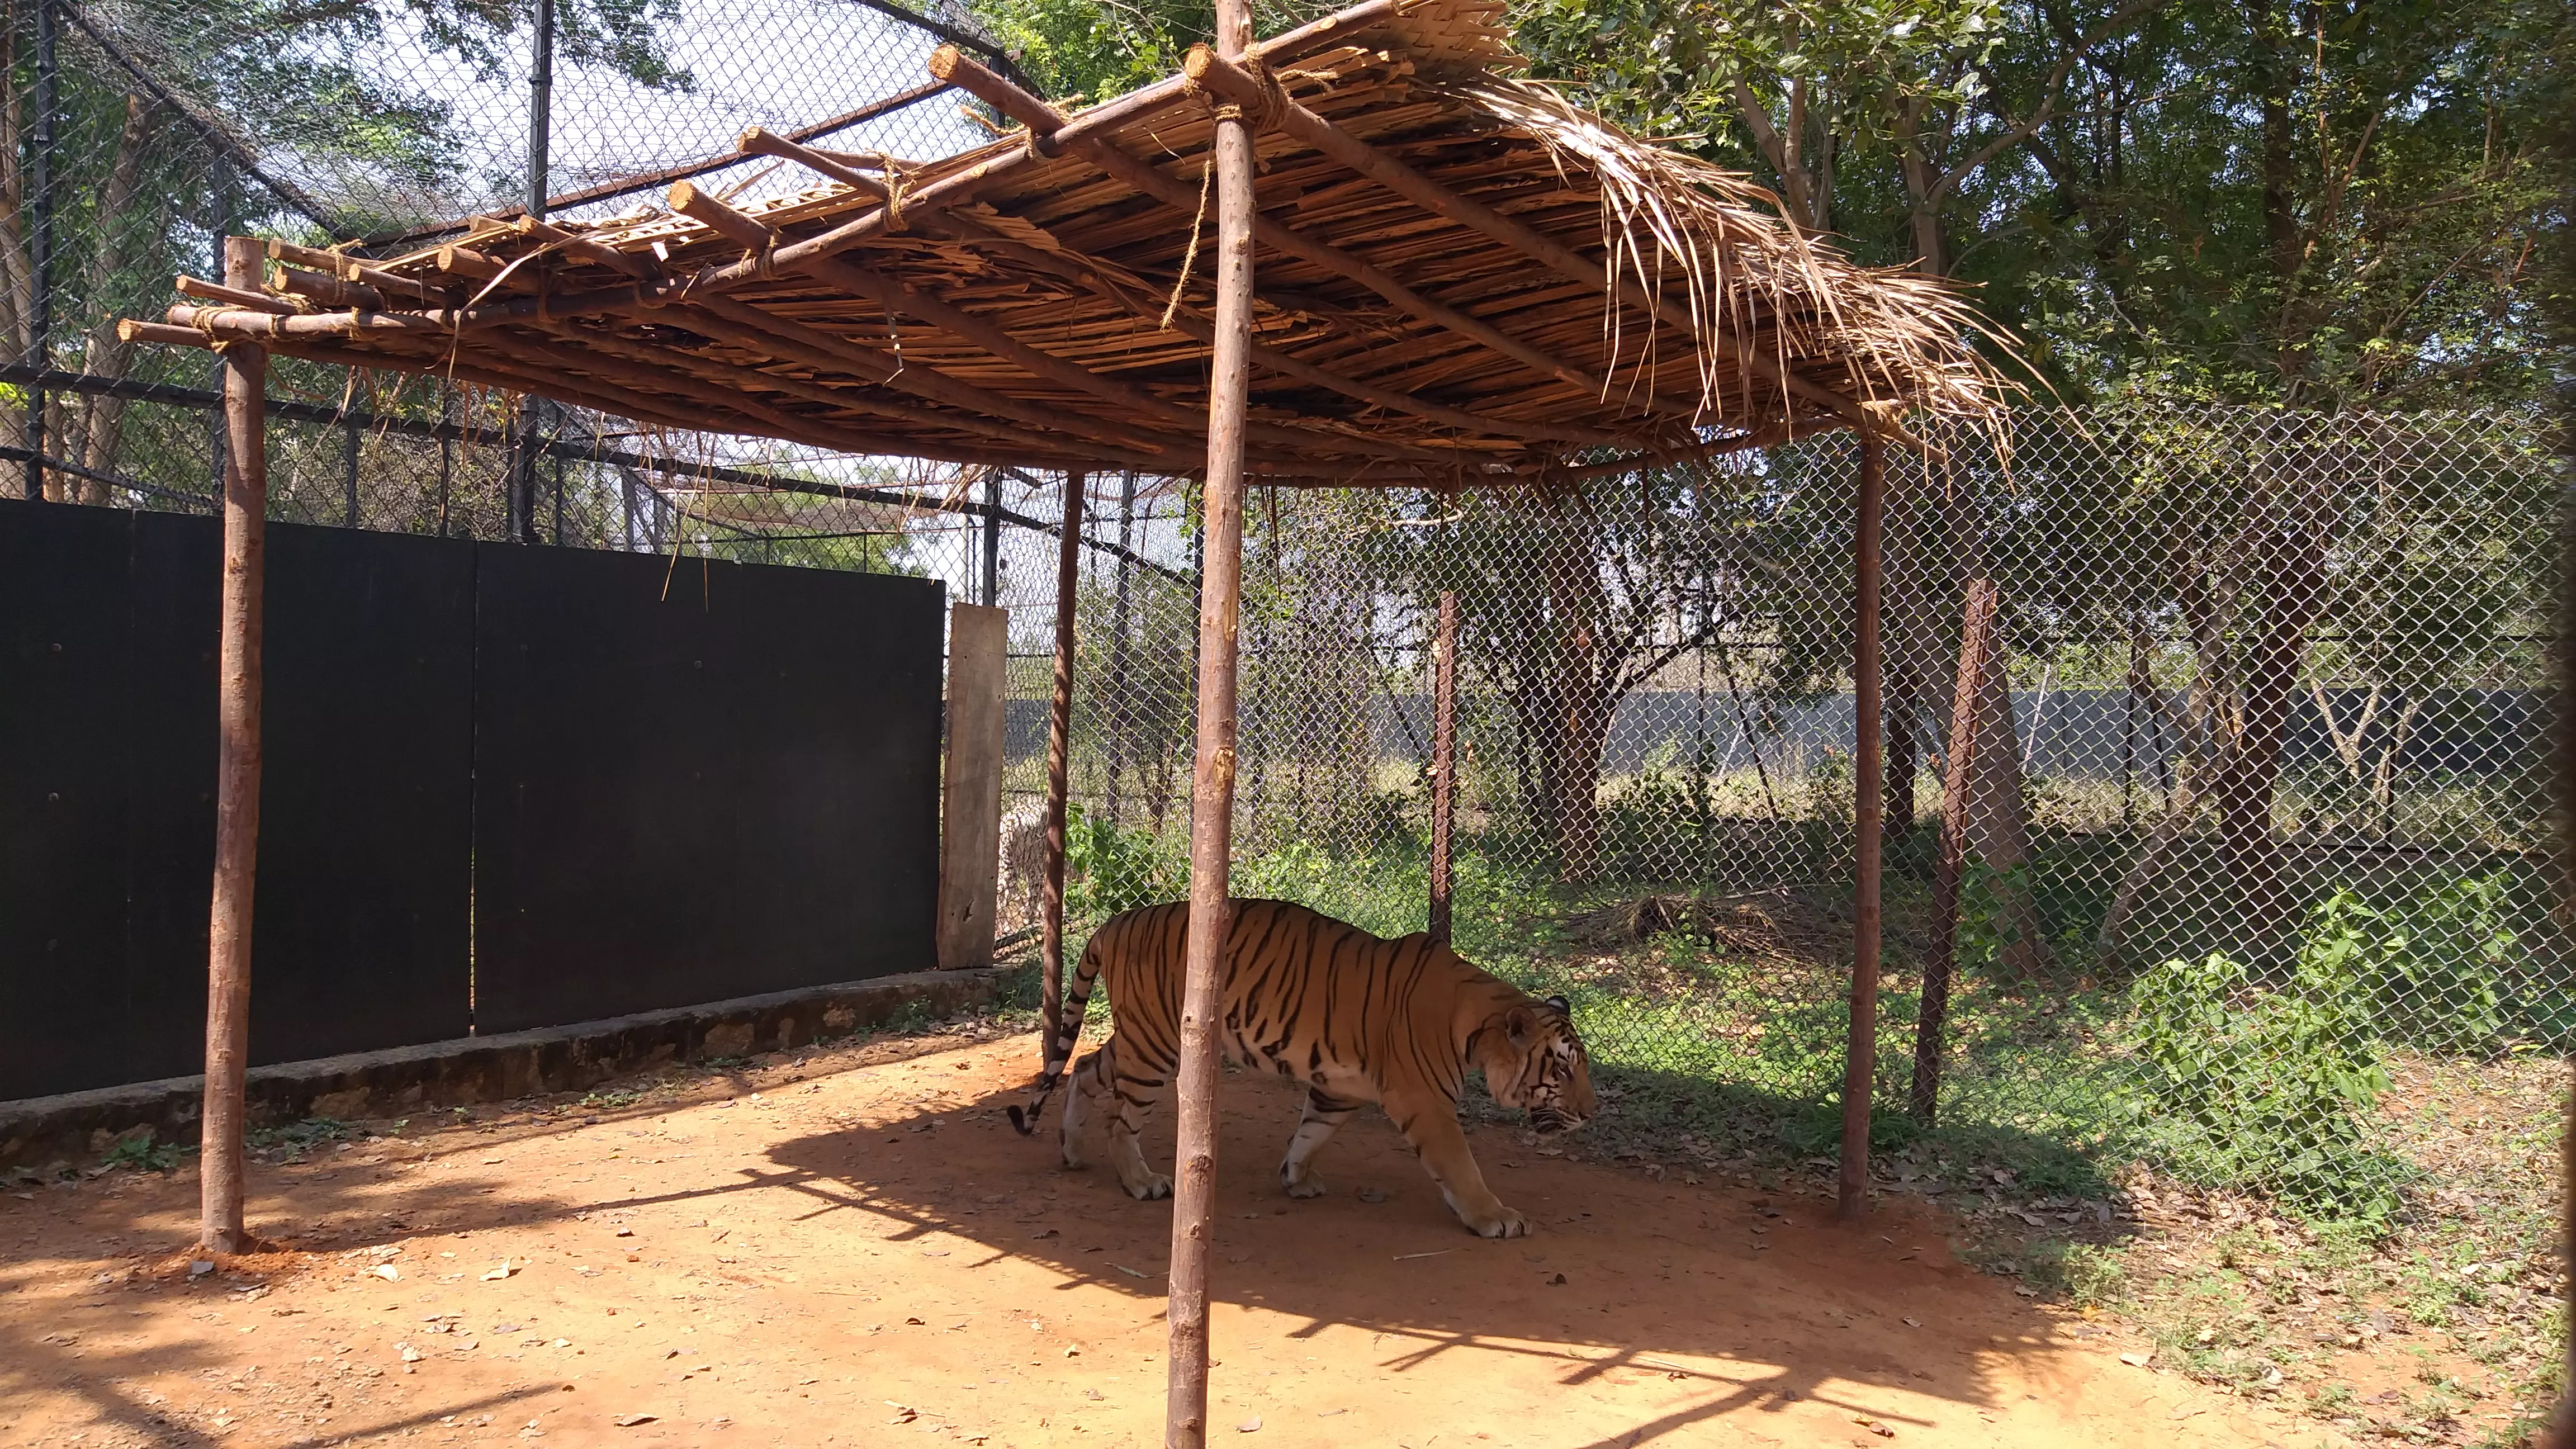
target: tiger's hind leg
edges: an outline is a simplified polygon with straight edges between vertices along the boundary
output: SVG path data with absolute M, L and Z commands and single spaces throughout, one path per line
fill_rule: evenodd
M 1171 1196 L 1172 1178 L 1154 1171 L 1146 1162 L 1139 1142 L 1147 1115 L 1166 1090 L 1169 1076 L 1145 1076 L 1143 1064 L 1120 1059 L 1106 1063 L 1102 1074 L 1117 1096 L 1109 1129 L 1108 1156 L 1125 1189 L 1135 1199 L 1148 1201 Z
M 1281 1185 L 1290 1197 L 1303 1199 L 1321 1196 L 1327 1189 L 1309 1170 L 1309 1162 L 1329 1141 L 1337 1129 L 1356 1112 L 1363 1103 L 1338 1101 L 1318 1089 L 1309 1089 L 1303 1113 L 1278 1172 Z
M 1060 1155 L 1066 1168 L 1079 1169 L 1086 1166 L 1083 1137 L 1089 1110 L 1094 1098 L 1111 1089 L 1106 1067 L 1113 1054 L 1114 1040 L 1086 1055 L 1073 1070 L 1060 1119 Z

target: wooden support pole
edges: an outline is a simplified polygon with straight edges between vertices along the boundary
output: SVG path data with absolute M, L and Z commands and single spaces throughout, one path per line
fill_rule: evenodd
M 1247 420 L 1253 301 L 1252 228 L 1255 200 L 1253 138 L 1239 107 L 1219 108 L 1212 145 L 1217 191 L 1215 336 L 1211 361 L 1191 834 L 1190 908 L 1184 950 L 1186 984 L 1180 1024 L 1176 1165 L 1167 1298 L 1168 1362 L 1165 1449 L 1205 1449 L 1210 1352 L 1208 1288 L 1218 1127 L 1219 1046 L 1228 938 L 1231 932 L 1230 849 L 1236 762 L 1237 643 L 1244 500 L 1244 446 Z M 1216 37 L 1222 54 L 1239 58 L 1252 41 L 1251 0 L 1217 0 Z
M 1855 532 L 1855 624 L 1853 668 L 1856 719 L 1854 954 L 1836 1217 L 1843 1223 L 1859 1223 L 1866 1209 L 1880 959 L 1883 774 L 1880 623 L 1885 443 L 1873 426 L 1859 429 L 1861 460 Z
M 1007 635 L 1007 610 L 962 603 L 950 606 L 947 693 L 947 730 L 939 890 L 938 967 L 946 971 L 992 965 L 996 923 Z
M 1909 1094 L 1909 1114 L 1926 1127 L 1936 1121 L 1962 879 L 1964 870 L 1977 717 L 1976 705 L 1998 604 L 1998 590 L 1991 579 L 1971 579 L 1964 602 L 1961 652 L 1946 750 L 1941 834 L 1934 886 L 1930 939 L 1923 969 L 1922 993 Z
M 725 238 L 756 252 L 775 246 L 778 240 L 776 232 L 765 224 L 728 204 L 692 181 L 682 180 L 670 187 L 668 201 L 672 211 L 705 224 Z
M 1080 553 L 1083 535 L 1087 475 L 1070 471 L 1065 478 L 1057 576 L 1053 684 L 1047 764 L 1044 871 L 1041 924 L 1042 1013 L 1048 1042 L 1055 1041 L 1062 1017 L 1064 904 L 1065 898 L 1070 736 Z
M 276 316 L 300 316 L 305 311 L 290 301 L 268 295 L 259 290 L 260 276 L 253 274 L 247 285 L 212 283 L 184 274 L 175 278 L 174 289 L 182 295 Z
M 1431 764 L 1430 893 L 1427 932 L 1435 942 L 1446 946 L 1452 939 L 1452 835 L 1454 818 L 1455 686 L 1458 615 L 1457 595 L 1452 589 L 1441 592 L 1435 643 Z
M 211 1253 L 244 1251 L 245 1092 L 250 1016 L 252 922 L 260 800 L 265 511 L 268 484 L 264 437 L 266 353 L 253 343 L 236 342 L 224 351 L 227 453 L 223 493 L 223 550 L 218 643 L 218 767 L 200 1164 L 201 1206 L 200 1246 Z M 229 237 L 224 255 L 229 284 L 245 290 L 256 288 L 265 258 L 258 240 Z

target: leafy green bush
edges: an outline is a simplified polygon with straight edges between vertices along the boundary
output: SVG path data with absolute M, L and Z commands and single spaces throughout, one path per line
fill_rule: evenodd
M 1096 923 L 1125 910 L 1155 902 L 1181 898 L 1187 891 L 1187 860 L 1178 846 L 1166 844 L 1149 831 L 1120 829 L 1114 822 L 1093 818 L 1076 805 L 1067 806 L 1066 865 L 1067 917 Z
M 2175 959 L 2141 975 L 2129 993 L 2136 1016 L 2130 1043 L 2143 1067 L 2142 1125 L 2179 1173 L 2205 1182 L 2250 1188 L 2322 1217 L 2384 1218 L 2393 1208 L 2397 1165 L 2367 1149 L 2363 1118 L 2390 1083 L 2380 1055 L 2373 988 L 2388 968 L 2389 941 L 2378 920 L 2347 891 L 2339 891 L 2314 912 L 2288 981 L 2262 985 L 2245 966 L 2216 953 L 2197 963 Z
M 2520 1014 L 2508 982 L 2518 934 L 2505 925 L 2506 880 L 2497 873 L 2466 878 L 2421 892 L 2398 917 L 2381 917 L 2388 936 L 2373 991 L 2384 1032 L 2392 1039 L 2436 1051 L 2492 1053 L 2502 1049 Z

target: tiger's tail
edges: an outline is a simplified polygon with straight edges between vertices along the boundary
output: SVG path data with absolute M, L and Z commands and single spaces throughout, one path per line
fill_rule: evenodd
M 1094 991 L 1101 968 L 1101 942 L 1110 933 L 1104 930 L 1095 934 L 1082 956 L 1062 1002 L 1060 1027 L 1045 1045 L 1042 1072 L 1025 1105 L 1011 1105 L 1006 1111 L 1012 1126 L 1023 1137 L 1032 1134 L 1050 1098 L 1061 1081 L 1084 1024 L 1088 1000 Z

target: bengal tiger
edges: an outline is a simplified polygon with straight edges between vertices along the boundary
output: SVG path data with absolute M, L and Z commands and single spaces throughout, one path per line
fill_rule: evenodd
M 1468 1228 L 1489 1239 L 1523 1236 L 1530 1225 L 1488 1189 L 1457 1118 L 1465 1072 L 1479 1067 L 1496 1102 L 1523 1110 L 1541 1133 L 1572 1129 L 1597 1111 L 1586 1054 L 1562 996 L 1534 1000 L 1420 933 L 1389 941 L 1291 902 L 1235 900 L 1227 943 L 1221 1049 L 1235 1063 L 1265 1067 L 1307 1085 L 1305 1109 L 1277 1174 L 1289 1197 L 1312 1198 L 1326 1191 L 1311 1169 L 1314 1156 L 1362 1105 L 1377 1101 L 1415 1150 L 1451 1209 Z M 1046 1045 L 1043 1072 L 1026 1105 L 1008 1111 L 1015 1129 L 1030 1135 L 1071 1057 L 1094 985 L 1106 983 L 1115 1012 L 1113 1035 L 1078 1065 L 1060 1124 L 1061 1156 L 1068 1167 L 1082 1167 L 1086 1110 L 1114 1091 L 1108 1155 L 1127 1193 L 1143 1201 L 1168 1196 L 1172 1179 L 1148 1167 L 1138 1143 L 1146 1113 L 1166 1094 L 1177 1070 L 1188 905 L 1181 902 L 1148 906 L 1114 916 L 1093 935 L 1067 991 L 1061 1028 Z

